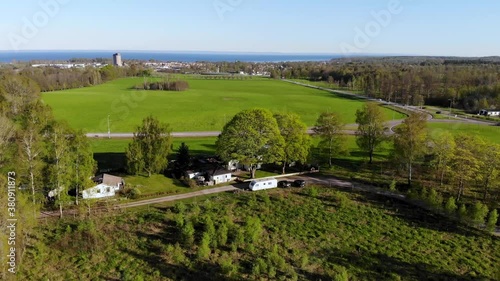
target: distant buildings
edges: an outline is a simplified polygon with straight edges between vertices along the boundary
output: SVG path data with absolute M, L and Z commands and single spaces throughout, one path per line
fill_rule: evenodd
M 494 110 L 490 110 L 484 109 L 480 111 L 478 115 L 489 116 L 500 116 L 500 109 Z
M 122 57 L 121 59 L 121 54 L 119 53 L 115 53 L 113 56 L 113 65 L 116 66 L 121 67 L 123 66 Z

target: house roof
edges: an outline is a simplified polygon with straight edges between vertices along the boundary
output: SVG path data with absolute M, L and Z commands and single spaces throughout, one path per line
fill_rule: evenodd
M 99 182 L 106 185 L 111 186 L 117 186 L 123 182 L 123 178 L 107 174 L 102 174 L 93 179 L 95 180 L 93 181 Z
M 216 170 L 213 174 L 213 176 L 224 175 L 228 174 L 232 174 L 232 172 L 231 171 L 220 169 L 222 170 Z

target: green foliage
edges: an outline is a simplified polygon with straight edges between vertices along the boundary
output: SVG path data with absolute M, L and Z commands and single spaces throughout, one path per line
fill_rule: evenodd
M 159 123 L 161 122 L 152 116 L 148 116 L 142 121 L 142 125 L 137 128 L 132 142 L 130 143 L 126 153 L 127 159 L 127 165 L 129 173 L 136 175 L 140 173 L 145 172 L 149 177 L 153 174 L 159 173 L 166 168 L 168 161 L 167 157 L 170 151 L 172 140 L 170 133 L 171 131 L 168 124 Z
M 190 166 L 191 162 L 191 158 L 190 154 L 189 147 L 185 142 L 182 142 L 177 152 L 177 160 L 176 164 L 178 169 L 182 171 L 184 171 Z
M 406 119 L 405 119 L 401 125 L 395 129 L 395 134 L 393 138 L 394 146 L 394 153 L 395 159 L 401 163 L 406 169 L 408 173 L 408 183 L 411 187 L 414 163 L 424 155 L 426 146 L 425 145 L 427 135 L 426 124 L 427 124 L 426 115 L 417 113 L 413 113 Z
M 311 139 L 307 132 L 307 127 L 300 119 L 298 115 L 291 113 L 280 113 L 273 115 L 277 122 L 280 133 L 284 140 L 283 154 L 283 158 L 280 159 L 283 165 L 283 174 L 286 174 L 286 164 L 293 162 L 297 162 L 306 163 L 308 157 L 310 152 L 311 143 Z
M 129 197 L 132 199 L 138 199 L 141 195 L 142 193 L 139 188 L 135 187 L 136 188 L 132 188 L 129 193 Z
M 396 179 L 393 179 L 390 184 L 389 186 L 389 190 L 395 192 L 393 191 L 397 191 L 397 183 Z
M 456 213 L 457 209 L 456 201 L 454 197 L 449 197 L 447 201 L 446 202 L 444 209 L 447 214 L 452 215 Z
M 336 281 L 349 281 L 349 278 L 348 273 L 345 267 L 339 267 L 338 272 L 332 277 L 334 277 L 333 280 Z
M 484 224 L 486 216 L 488 215 L 488 207 L 480 202 L 475 202 L 477 203 L 473 204 L 471 208 L 469 208 L 469 212 L 468 217 L 471 222 L 476 225 L 480 225 Z
M 217 154 L 225 161 L 237 160 L 241 163 L 250 166 L 252 178 L 255 178 L 256 165 L 260 163 L 273 163 L 278 162 L 283 159 L 283 154 L 284 140 L 280 133 L 277 122 L 270 111 L 263 109 L 243 110 L 232 118 L 230 122 L 225 125 L 216 142 Z
M 332 158 L 336 155 L 341 155 L 346 153 L 346 139 L 342 131 L 344 130 L 345 124 L 342 119 L 340 115 L 336 113 L 324 112 L 320 114 L 320 115 L 313 129 L 316 135 L 317 135 L 321 138 L 321 142 L 319 144 L 319 148 L 326 154 L 328 161 L 329 166 L 332 167 Z
M 173 209 L 177 214 L 185 214 L 183 213 L 187 210 L 187 206 L 181 201 L 179 201 L 175 203 Z
M 202 236 L 201 242 L 198 248 L 197 253 L 197 258 L 203 260 L 208 258 L 211 252 L 210 246 L 211 240 L 210 234 L 206 232 L 204 232 Z
M 192 246 L 194 242 L 194 238 L 195 230 L 193 225 L 191 221 L 186 221 L 181 230 L 181 240 L 183 244 L 184 245 L 188 247 Z
M 489 214 L 486 221 L 486 229 L 491 232 L 495 230 L 499 215 L 496 209 L 493 209 Z
M 358 124 L 358 128 L 356 134 L 356 142 L 360 149 L 368 154 L 370 159 L 370 163 L 374 162 L 373 161 L 373 155 L 376 150 L 386 138 L 385 133 L 387 129 L 384 124 L 385 120 L 383 113 L 378 104 L 374 103 L 366 103 L 362 109 L 358 109 L 356 113 L 356 123 Z
M 318 196 L 319 192 L 317 188 L 315 187 L 312 187 L 308 188 L 306 192 L 307 192 L 308 195 L 314 198 Z
M 434 188 L 431 188 L 427 195 L 427 196 L 426 200 L 428 204 L 434 208 L 441 208 L 443 199 L 442 198 Z
M 216 234 L 217 244 L 220 246 L 224 246 L 227 244 L 228 238 L 228 228 L 226 225 L 226 223 L 222 222 L 217 229 Z
M 460 220 L 465 221 L 467 218 L 467 209 L 465 205 L 466 204 L 461 204 L 458 210 L 458 216 Z
M 245 227 L 244 232 L 248 243 L 252 244 L 256 242 L 259 238 L 263 231 L 262 225 L 260 219 L 256 217 L 247 217 L 245 224 Z

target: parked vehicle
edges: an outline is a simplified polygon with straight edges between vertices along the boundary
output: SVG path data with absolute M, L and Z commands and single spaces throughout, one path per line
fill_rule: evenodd
M 278 187 L 287 188 L 291 187 L 292 183 L 291 185 L 291 182 L 287 181 L 281 181 L 279 182 L 278 183 Z
M 278 185 L 278 183 L 276 179 L 272 178 L 273 179 L 265 179 L 255 180 L 251 181 L 249 185 L 249 189 L 252 191 L 264 190 L 267 189 L 276 188 Z
M 305 180 L 295 180 L 293 185 L 296 187 L 305 187 L 306 183 Z

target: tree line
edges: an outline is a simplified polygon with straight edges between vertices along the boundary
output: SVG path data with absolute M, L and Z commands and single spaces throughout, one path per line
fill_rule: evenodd
M 4 83 L 8 83 L 13 77 L 18 77 L 35 82 L 41 92 L 54 91 L 93 86 L 101 84 L 118 78 L 140 76 L 151 76 L 151 71 L 145 68 L 140 64 L 133 64 L 126 67 L 116 67 L 109 65 L 100 68 L 90 67 L 83 69 L 74 68 L 70 69 L 64 69 L 52 67 L 27 67 L 20 70 L 3 70 L 0 74 Z
M 459 108 L 474 113 L 482 109 L 491 109 L 500 108 L 500 64 L 492 61 L 483 61 L 474 63 L 474 61 L 438 60 L 423 60 L 419 62 L 410 61 L 384 60 L 353 61 L 345 60 L 333 61 L 329 63 L 307 63 L 303 62 L 287 63 L 273 69 L 272 74 L 273 78 L 303 79 L 314 81 L 322 81 L 337 87 L 360 91 L 367 96 L 404 104 L 420 106 L 425 105 L 432 105 Z

